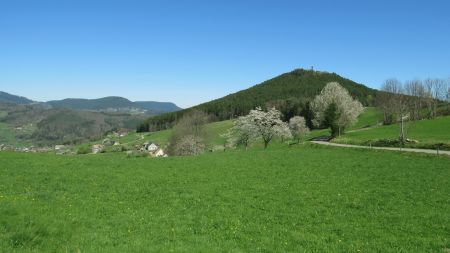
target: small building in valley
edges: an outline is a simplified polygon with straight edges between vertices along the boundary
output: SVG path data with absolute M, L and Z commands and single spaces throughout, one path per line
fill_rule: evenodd
M 164 151 L 163 149 L 158 148 L 158 149 L 152 152 L 150 152 L 150 155 L 153 157 L 168 157 L 168 156 Z
M 143 146 L 144 150 L 153 152 L 154 151 L 158 150 L 159 146 L 155 143 L 151 142 L 145 142 Z

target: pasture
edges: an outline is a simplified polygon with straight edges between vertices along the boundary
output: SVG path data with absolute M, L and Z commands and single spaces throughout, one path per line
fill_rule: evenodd
M 211 153 L 196 157 L 142 158 L 128 158 L 119 153 L 78 156 L 59 156 L 51 154 L 0 153 L 0 249 L 4 252 L 274 252 L 441 252 L 450 247 L 450 200 L 450 159 L 445 157 L 323 147 L 305 144 L 288 147 L 274 145 L 265 150 L 255 148 L 245 152 L 241 150 Z

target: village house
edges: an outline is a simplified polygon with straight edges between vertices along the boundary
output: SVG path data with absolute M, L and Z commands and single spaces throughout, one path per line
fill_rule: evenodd
M 145 151 L 149 151 L 153 152 L 157 150 L 159 147 L 158 145 L 152 142 L 147 142 L 143 144 L 143 148 Z
M 163 149 L 158 148 L 157 150 L 150 152 L 150 155 L 153 157 L 168 157 L 168 156 L 163 150 Z
M 67 147 L 64 145 L 55 145 L 54 150 L 57 151 L 63 150 Z

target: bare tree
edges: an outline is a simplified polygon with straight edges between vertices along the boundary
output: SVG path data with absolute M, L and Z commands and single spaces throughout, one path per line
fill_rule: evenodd
M 429 116 L 431 118 L 433 118 L 437 116 L 437 109 L 439 101 L 445 101 L 447 98 L 448 86 L 448 82 L 447 82 L 443 79 L 433 79 L 429 78 L 425 80 L 425 87 L 427 95 L 427 101 Z
M 198 155 L 204 152 L 205 146 L 203 139 L 201 137 L 193 135 L 187 135 L 182 137 L 175 143 L 174 150 L 176 155 L 185 156 Z
M 409 102 L 410 114 L 410 118 L 413 120 L 417 120 L 421 119 L 421 117 L 420 113 L 423 106 L 423 102 L 425 99 L 425 89 L 423 84 L 421 80 L 415 80 L 411 81 L 407 81 L 405 84 L 405 92 L 408 96 L 407 98 Z
M 201 111 L 195 110 L 184 115 L 177 123 L 174 127 L 172 131 L 172 135 L 170 139 L 168 150 L 172 155 L 195 155 L 203 152 L 206 146 L 205 144 L 207 139 L 209 138 L 209 135 L 205 128 L 205 124 L 209 122 L 209 116 L 205 113 Z
M 392 108 L 394 112 L 397 117 L 400 124 L 400 132 L 399 137 L 402 144 L 406 139 L 406 134 L 405 121 L 407 117 L 408 107 L 408 103 L 407 96 L 404 95 L 404 91 L 402 83 L 395 79 L 388 79 L 383 83 L 382 89 L 388 97 L 387 101 L 388 105 Z
M 446 100 L 448 108 L 449 112 L 450 110 L 450 76 L 447 80 L 447 85 Z

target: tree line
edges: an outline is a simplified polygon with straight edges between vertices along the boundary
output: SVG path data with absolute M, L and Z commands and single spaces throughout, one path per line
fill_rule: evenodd
M 173 127 L 184 115 L 196 110 L 202 111 L 208 114 L 212 121 L 221 121 L 231 119 L 246 115 L 252 110 L 258 106 L 265 110 L 275 107 L 282 113 L 282 120 L 287 121 L 295 115 L 301 115 L 307 122 L 308 127 L 313 127 L 312 118 L 311 102 L 315 96 L 319 94 L 326 84 L 335 81 L 340 83 L 353 97 L 358 99 L 365 106 L 373 106 L 376 97 L 377 91 L 342 77 L 334 73 L 321 72 L 309 70 L 299 69 L 281 75 L 245 90 L 190 108 L 172 113 L 168 113 L 152 117 L 148 119 L 137 127 L 137 132 L 158 131 Z
M 377 98 L 376 104 L 383 114 L 383 124 L 387 125 L 395 123 L 399 123 L 399 139 L 403 144 L 406 140 L 406 122 L 424 119 L 432 119 L 441 115 L 450 115 L 450 80 L 431 78 L 426 79 L 422 81 L 418 79 L 409 81 L 403 83 L 396 79 L 392 78 L 385 81 L 381 87 L 381 91 Z
M 284 121 L 282 112 L 274 107 L 265 110 L 260 107 L 256 107 L 247 114 L 239 117 L 235 120 L 232 128 L 227 131 L 224 135 L 226 139 L 226 148 L 234 148 L 240 146 L 247 148 L 255 141 L 261 141 L 266 149 L 274 138 L 279 138 L 282 142 L 294 140 L 297 144 L 307 135 L 310 129 L 307 125 L 307 120 L 303 117 L 299 115 L 295 115 Z M 336 82 L 332 82 L 327 84 L 311 103 L 311 113 L 314 117 L 311 121 L 315 127 L 329 127 L 333 137 L 344 133 L 345 128 L 355 123 L 358 117 L 363 110 L 363 105 L 357 100 L 352 97 L 346 89 Z M 205 126 L 210 120 L 210 116 L 207 113 L 197 110 L 187 113 L 183 117 L 174 127 L 168 150 L 171 155 L 196 155 L 205 151 L 207 140 L 210 136 L 207 132 Z

